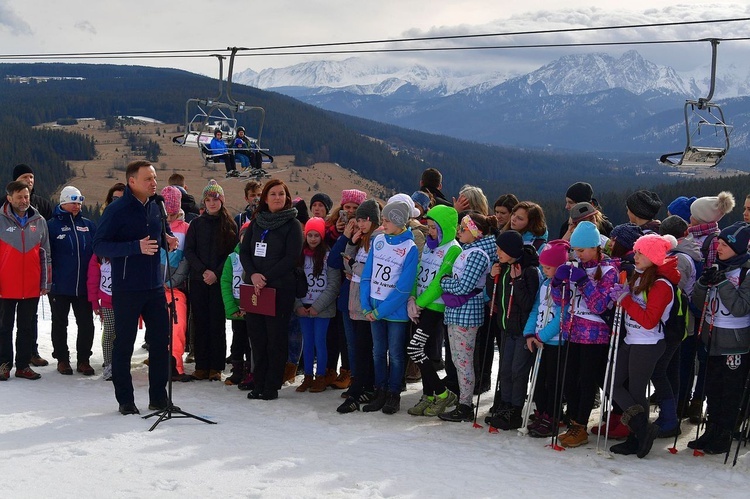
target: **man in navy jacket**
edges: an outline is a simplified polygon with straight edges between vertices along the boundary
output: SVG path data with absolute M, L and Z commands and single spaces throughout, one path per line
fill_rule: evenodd
M 112 296 L 116 334 L 113 346 L 112 377 L 120 413 L 124 415 L 140 413 L 135 403 L 130 364 L 137 332 L 138 318 L 142 317 L 146 327 L 146 340 L 149 344 L 149 410 L 165 409 L 168 403 L 166 389 L 169 372 L 168 338 L 169 320 L 161 272 L 159 249 L 163 247 L 171 251 L 177 248 L 178 239 L 167 233 L 167 241 L 163 241 L 161 211 L 154 198 L 157 186 L 155 169 L 149 162 L 140 160 L 129 163 L 126 172 L 127 186 L 121 199 L 116 203 L 111 204 L 103 213 L 94 241 L 94 251 L 98 256 L 109 258 L 112 263 Z
M 52 316 L 52 325 L 51 334 L 53 346 L 53 357 L 58 360 L 57 371 L 64 375 L 73 375 L 67 339 L 68 316 L 72 306 L 78 330 L 76 340 L 77 372 L 90 376 L 96 373 L 89 363 L 94 337 L 94 326 L 92 304 L 88 301 L 87 282 L 88 265 L 93 253 L 93 240 L 96 230 L 96 225 L 80 213 L 84 198 L 76 187 L 68 185 L 63 188 L 60 195 L 60 201 L 48 223 L 52 265 L 52 288 L 49 294 Z

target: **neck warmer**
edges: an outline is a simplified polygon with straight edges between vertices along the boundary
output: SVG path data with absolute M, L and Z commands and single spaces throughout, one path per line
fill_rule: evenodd
M 267 230 L 273 230 L 282 226 L 290 220 L 296 218 L 297 214 L 297 210 L 294 207 L 289 209 L 283 210 L 274 213 L 269 211 L 262 211 L 257 213 L 256 216 L 255 221 L 260 229 Z
M 717 259 L 716 262 L 719 266 L 720 270 L 724 270 L 736 268 L 740 267 L 746 263 L 750 259 L 750 255 L 747 253 L 743 253 L 743 254 L 735 256 L 726 260 Z

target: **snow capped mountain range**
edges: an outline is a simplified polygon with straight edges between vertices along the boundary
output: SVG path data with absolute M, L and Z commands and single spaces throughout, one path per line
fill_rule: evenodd
M 617 57 L 602 53 L 567 55 L 526 74 L 487 72 L 470 74 L 418 65 L 403 67 L 369 64 L 365 58 L 353 58 L 338 62 L 309 62 L 284 68 L 234 74 L 234 81 L 282 93 L 323 109 L 426 132 L 484 143 L 508 146 L 608 152 L 660 152 L 681 150 L 685 142 L 683 107 L 686 100 L 707 96 L 710 82 L 710 68 L 706 66 L 687 72 L 679 72 L 670 67 L 657 65 L 632 50 Z M 713 101 L 723 105 L 734 126 L 732 150 L 750 152 L 750 70 L 727 64 L 718 68 Z
M 258 73 L 250 69 L 234 75 L 234 81 L 264 89 L 273 89 L 302 87 L 307 88 L 316 93 L 325 93 L 335 91 L 344 91 L 360 95 L 391 95 L 405 85 L 413 86 L 426 95 L 435 96 L 447 96 L 473 86 L 488 84 L 499 84 L 517 74 L 495 72 L 491 73 L 465 74 L 457 73 L 447 69 L 429 68 L 423 65 L 415 65 L 407 67 L 372 65 L 362 58 L 350 58 L 343 61 L 318 61 L 298 64 L 284 68 L 273 68 L 265 69 Z
M 479 72 L 471 74 L 456 72 L 448 68 L 432 68 L 422 65 L 403 67 L 369 63 L 366 58 L 350 58 L 343 61 L 319 61 L 303 63 L 283 68 L 268 68 L 258 73 L 250 69 L 234 75 L 234 82 L 272 90 L 296 88 L 295 95 L 303 88 L 308 90 L 304 94 L 322 94 L 342 91 L 358 95 L 392 95 L 407 85 L 425 97 L 447 96 L 467 90 L 475 94 L 481 94 L 513 78 L 524 78 L 530 85 L 542 81 L 549 95 L 579 95 L 608 89 L 621 88 L 638 95 L 654 90 L 696 98 L 708 92 L 710 69 L 707 65 L 688 72 L 678 72 L 670 67 L 657 65 L 645 59 L 634 49 L 617 58 L 603 53 L 594 53 L 564 56 L 524 76 L 513 72 Z M 750 95 L 750 69 L 742 70 L 733 65 L 721 68 L 716 84 L 716 95 L 722 98 Z

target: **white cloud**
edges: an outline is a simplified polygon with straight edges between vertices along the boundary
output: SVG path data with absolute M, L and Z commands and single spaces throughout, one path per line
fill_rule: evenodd
M 84 32 L 95 35 L 97 34 L 97 31 L 93 24 L 88 21 L 79 21 L 73 26 L 77 29 Z
M 0 47 L 7 53 L 72 52 L 139 50 L 220 49 L 235 45 L 249 47 L 401 38 L 413 36 L 499 32 L 732 17 L 748 17 L 750 6 L 737 4 L 737 0 L 714 0 L 709 4 L 678 4 L 671 0 L 632 0 L 626 4 L 619 0 L 562 0 L 552 3 L 547 0 L 525 0 L 521 2 L 499 2 L 495 0 L 379 0 L 375 2 L 355 2 L 340 0 L 252 2 L 252 7 L 240 6 L 234 11 L 214 1 L 182 0 L 177 9 L 173 3 L 148 0 L 114 0 L 92 3 L 87 0 L 63 0 L 40 7 L 29 0 L 0 0 Z M 600 51 L 616 55 L 633 48 L 658 64 L 668 64 L 684 71 L 707 63 L 708 46 L 684 45 L 457 51 L 377 54 L 371 58 L 390 64 L 413 62 L 459 67 L 467 71 L 506 71 L 511 68 L 526 72 L 565 54 Z M 453 46 L 624 40 L 745 36 L 750 35 L 750 22 L 696 27 L 665 28 L 646 31 L 619 31 L 561 34 L 549 36 L 521 36 L 482 40 L 422 43 L 423 46 Z M 174 67 L 214 76 L 217 72 L 215 59 L 206 56 L 199 58 L 177 58 L 86 60 L 77 62 L 132 64 Z M 343 59 L 351 56 L 279 56 L 241 57 L 236 61 L 235 71 L 287 66 L 304 61 L 327 59 Z M 727 42 L 720 46 L 720 62 L 732 60 L 744 65 L 747 43 Z M 18 37 L 33 32 L 34 37 Z
M 32 30 L 28 23 L 21 18 L 12 8 L 9 4 L 9 0 L 0 0 L 0 32 L 8 30 L 12 36 L 27 35 L 32 35 Z

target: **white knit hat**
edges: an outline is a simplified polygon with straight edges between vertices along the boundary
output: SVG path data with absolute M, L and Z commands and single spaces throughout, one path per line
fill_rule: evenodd
M 65 186 L 62 190 L 60 196 L 60 205 L 64 204 L 73 203 L 82 204 L 84 200 L 84 196 L 82 196 L 80 190 L 73 186 Z
M 707 223 L 718 222 L 726 214 L 732 211 L 735 205 L 735 199 L 731 192 L 723 191 L 716 196 L 709 196 L 696 199 L 690 206 L 691 217 L 700 223 Z
M 393 202 L 403 202 L 407 204 L 409 209 L 410 218 L 415 218 L 420 216 L 420 212 L 416 208 L 414 201 L 409 195 L 400 193 L 393 196 L 388 199 L 386 204 L 389 204 Z

